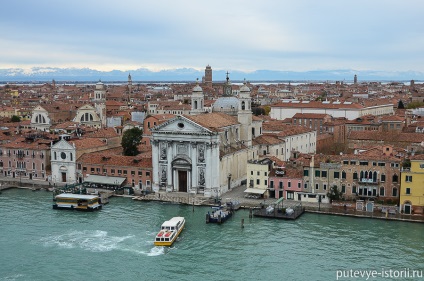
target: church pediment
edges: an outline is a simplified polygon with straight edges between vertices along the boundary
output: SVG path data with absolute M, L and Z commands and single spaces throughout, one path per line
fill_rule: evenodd
M 52 150 L 68 150 L 70 149 L 75 150 L 74 146 L 69 143 L 66 141 L 62 139 L 51 147 Z
M 208 129 L 197 124 L 186 118 L 182 116 L 178 116 L 152 129 L 152 132 L 162 133 L 170 132 L 178 134 L 178 133 L 185 134 L 210 134 L 213 132 Z

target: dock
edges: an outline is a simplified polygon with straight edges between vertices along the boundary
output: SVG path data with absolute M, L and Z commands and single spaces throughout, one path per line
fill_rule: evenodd
M 263 205 L 259 208 L 253 209 L 253 216 L 260 217 L 280 219 L 289 220 L 295 220 L 302 215 L 305 211 L 305 209 L 300 202 L 298 203 L 292 202 L 294 203 L 284 205 L 283 202 L 284 198 L 280 198 L 275 202 L 266 207 Z

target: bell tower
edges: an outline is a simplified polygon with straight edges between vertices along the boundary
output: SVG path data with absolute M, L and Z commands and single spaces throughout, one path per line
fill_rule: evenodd
M 191 98 L 191 109 L 190 114 L 193 115 L 204 113 L 204 96 L 202 88 L 199 86 L 198 79 L 195 87 L 193 88 Z
M 238 109 L 237 118 L 238 116 L 238 121 L 241 125 L 240 132 L 240 140 L 243 141 L 246 146 L 252 146 L 252 140 L 255 136 L 255 129 L 252 125 L 252 121 L 251 98 L 251 93 L 249 88 L 246 84 L 246 81 L 244 81 L 243 85 L 240 89 L 239 98 Z

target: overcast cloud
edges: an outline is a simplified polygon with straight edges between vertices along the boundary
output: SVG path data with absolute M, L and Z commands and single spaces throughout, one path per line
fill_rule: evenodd
M 138 0 L 104 1 L 77 0 L 67 1 L 20 0 L 3 2 L 0 20 L 0 68 L 27 68 L 36 66 L 67 67 L 87 67 L 99 70 L 129 70 L 143 68 L 154 70 L 188 67 L 203 69 L 208 64 L 215 69 L 250 71 L 261 69 L 291 71 L 342 69 L 394 71 L 424 71 L 424 1 L 420 0 L 350 0 L 244 1 L 240 0 L 228 1 L 215 0 L 211 1 L 192 0 L 172 1 L 159 0 L 151 1 Z

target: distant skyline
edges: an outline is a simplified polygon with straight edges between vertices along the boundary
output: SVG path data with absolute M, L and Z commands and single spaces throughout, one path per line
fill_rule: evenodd
M 0 69 L 20 68 L 29 70 L 34 67 L 87 68 L 103 71 L 119 70 L 124 72 L 139 69 L 154 71 L 184 68 L 192 68 L 202 72 L 208 63 L 215 70 L 239 71 L 247 73 L 258 70 L 291 71 L 299 72 L 344 69 L 360 71 L 399 72 L 415 72 L 424 73 L 424 21 L 424 1 L 418 0 L 395 1 L 391 0 L 331 0 L 311 1 L 307 0 L 291 1 L 286 0 L 264 1 L 237 0 L 229 1 L 163 1 L 126 0 L 122 1 L 74 1 L 21 0 L 2 3 L 2 15 L 0 19 Z

